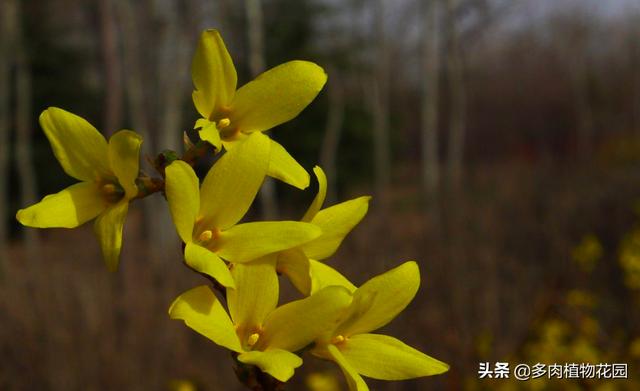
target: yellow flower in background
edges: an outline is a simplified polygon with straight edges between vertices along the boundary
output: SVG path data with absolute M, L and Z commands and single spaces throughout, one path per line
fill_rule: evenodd
M 631 232 L 627 233 L 621 242 L 619 253 L 619 263 L 624 273 L 624 281 L 628 288 L 633 289 L 640 289 L 640 228 L 634 228 Z
M 307 386 L 310 391 L 340 391 L 341 389 L 340 385 L 337 378 L 331 373 L 316 372 L 308 375 L 305 381 Z
M 337 327 L 322 336 L 317 342 L 312 352 L 316 356 L 336 362 L 342 370 L 347 380 L 350 390 L 364 391 L 369 389 L 361 376 L 384 380 L 402 380 L 439 374 L 447 371 L 449 366 L 417 350 L 390 336 L 369 333 L 387 324 L 399 314 L 410 302 L 417 292 L 420 282 L 419 270 L 416 262 L 410 261 L 372 279 L 353 291 L 353 299 L 349 308 Z M 352 289 L 351 283 L 346 289 Z M 334 280 L 338 285 L 341 280 Z M 340 274 L 334 270 L 334 275 Z M 326 285 L 332 285 L 327 280 Z
M 191 167 L 183 161 L 175 161 L 166 168 L 165 190 L 174 224 L 180 237 L 185 243 L 185 260 L 188 265 L 198 271 L 214 278 L 225 287 L 233 287 L 233 280 L 227 266 L 223 260 L 236 263 L 248 262 L 267 254 L 273 253 L 305 243 L 319 236 L 322 230 L 310 223 L 288 221 L 237 223 L 245 214 L 251 205 L 265 177 L 269 163 L 271 144 L 268 137 L 258 132 L 251 135 L 241 142 L 233 149 L 227 152 L 215 163 L 206 176 L 200 189 L 198 178 Z
M 581 269 L 586 272 L 592 272 L 594 269 L 597 263 L 603 256 L 603 248 L 597 236 L 593 234 L 588 234 L 583 237 L 581 241 L 572 251 L 572 258 L 574 262 L 576 262 Z
M 169 382 L 169 387 L 168 387 L 170 391 L 197 391 L 197 387 L 194 382 L 184 379 L 174 379 Z
M 29 227 L 44 228 L 56 227 L 67 228 L 75 228 L 96 217 L 94 226 L 107 267 L 111 271 L 117 270 L 122 243 L 122 231 L 130 200 L 136 196 L 138 191 L 135 181 L 138 175 L 139 163 L 139 152 L 142 141 L 140 136 L 130 130 L 122 130 L 116 133 L 107 141 L 92 125 L 82 118 L 62 109 L 51 107 L 44 111 L 38 119 L 51 145 L 55 156 L 67 174 L 81 181 L 55 194 L 46 196 L 38 203 L 17 212 L 16 218 L 22 224 Z
M 237 89 L 237 74 L 232 60 L 220 35 L 217 30 L 207 30 L 202 33 L 192 64 L 192 77 L 195 89 L 192 95 L 195 107 L 202 117 L 196 123 L 196 128 L 200 128 L 200 137 L 213 145 L 219 150 L 222 143 L 227 150 L 233 148 L 236 143 L 251 133 L 265 131 L 294 118 L 314 99 L 326 83 L 327 77 L 323 69 L 314 63 L 306 61 L 291 61 L 275 67 L 261 74 L 254 80 Z M 271 154 L 268 175 L 302 189 L 309 185 L 309 174 L 289 154 L 279 143 L 272 140 Z
M 296 368 L 302 365 L 302 359 L 293 353 L 302 349 L 311 343 L 322 333 L 335 327 L 339 318 L 351 302 L 351 296 L 345 288 L 336 286 L 326 288 L 304 299 L 291 302 L 277 308 L 279 292 L 278 277 L 275 270 L 275 255 L 264 257 L 249 264 L 234 264 L 231 271 L 235 284 L 235 289 L 227 289 L 228 314 L 208 286 L 199 286 L 179 296 L 169 308 L 170 318 L 183 320 L 187 326 L 219 345 L 238 353 L 238 361 L 258 367 L 264 372 L 283 382 L 291 378 Z
M 322 232 L 320 236 L 293 249 L 283 251 L 279 254 L 277 268 L 280 273 L 287 275 L 294 285 L 301 293 L 308 295 L 315 292 L 324 287 L 322 281 L 327 279 L 322 277 L 326 274 L 339 278 L 332 273 L 332 269 L 319 261 L 330 257 L 335 253 L 346 236 L 364 217 L 367 213 L 370 196 L 363 196 L 322 209 L 327 190 L 327 179 L 322 169 L 317 165 L 313 170 L 318 181 L 318 192 L 312 203 L 303 217 L 302 221 L 311 223 L 321 228 Z M 351 283 L 345 278 L 340 285 L 346 286 Z

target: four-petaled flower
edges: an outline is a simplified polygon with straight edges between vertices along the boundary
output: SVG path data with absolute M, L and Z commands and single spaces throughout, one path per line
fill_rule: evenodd
M 51 145 L 55 156 L 67 174 L 81 181 L 55 194 L 46 196 L 38 203 L 17 212 L 16 218 L 22 224 L 29 227 L 46 228 L 54 227 L 75 228 L 96 217 L 94 226 L 107 267 L 112 271 L 117 270 L 122 243 L 122 231 L 130 200 L 136 196 L 138 191 L 135 181 L 138 175 L 139 163 L 139 153 L 142 140 L 140 136 L 129 130 L 118 131 L 107 141 L 90 123 L 78 116 L 58 108 L 52 107 L 44 111 L 38 119 Z
M 449 366 L 407 345 L 395 338 L 386 335 L 374 334 L 370 332 L 384 326 L 397 316 L 410 302 L 417 292 L 420 282 L 419 270 L 416 262 L 410 261 L 371 279 L 357 289 L 351 284 L 343 285 L 353 293 L 353 300 L 346 314 L 337 327 L 323 335 L 317 342 L 312 352 L 316 356 L 336 362 L 342 370 L 351 391 L 365 391 L 369 389 L 360 375 L 381 380 L 401 380 L 439 374 L 447 371 Z M 332 268 L 332 274 L 327 273 L 322 276 L 329 279 L 321 285 L 342 285 L 345 278 Z
M 207 30 L 202 33 L 192 64 L 192 76 L 195 89 L 192 94 L 194 105 L 202 117 L 196 123 L 195 127 L 200 129 L 200 137 L 213 145 L 219 150 L 222 143 L 227 150 L 234 148 L 237 143 L 251 133 L 265 131 L 294 118 L 316 97 L 326 82 L 327 76 L 323 69 L 312 62 L 295 60 L 287 62 L 268 70 L 237 90 L 237 74 L 232 60 L 220 35 L 217 30 Z M 271 140 L 271 156 L 267 174 L 301 189 L 306 188 L 309 184 L 309 176 L 305 169 L 299 165 L 279 143 Z
M 166 194 L 174 224 L 180 237 L 185 243 L 185 261 L 190 267 L 213 278 L 226 287 L 233 287 L 233 280 L 226 264 L 222 259 L 235 263 L 249 262 L 264 255 L 276 252 L 302 244 L 319 236 L 322 230 L 310 223 L 289 221 L 237 223 L 244 215 L 252 203 L 265 177 L 269 163 L 271 145 L 267 136 L 257 132 L 248 137 L 231 150 L 226 152 L 213 166 L 206 176 L 199 190 L 199 181 L 192 168 L 183 161 L 175 161 L 166 168 Z
M 275 270 L 275 256 L 269 255 L 248 264 L 234 264 L 231 271 L 235 282 L 235 289 L 227 289 L 228 314 L 211 290 L 206 286 L 199 286 L 183 294 L 174 301 L 169 310 L 170 318 L 183 320 L 186 325 L 219 345 L 238 353 L 237 360 L 243 363 L 254 365 L 279 380 L 285 382 L 293 375 L 295 369 L 302 364 L 302 359 L 294 353 L 307 346 L 328 329 L 333 329 L 351 301 L 351 296 L 347 289 L 337 286 L 328 287 L 304 299 L 293 301 L 276 308 L 278 302 L 279 290 L 278 277 Z
M 322 234 L 315 239 L 294 248 L 285 250 L 278 254 L 277 270 L 288 277 L 297 289 L 304 295 L 308 295 L 322 289 L 323 275 L 333 270 L 320 261 L 330 257 L 335 253 L 346 236 L 363 218 L 367 213 L 370 196 L 363 196 L 340 203 L 327 208 L 321 209 L 325 199 L 327 190 L 327 181 L 324 171 L 317 165 L 313 170 L 318 182 L 318 192 L 301 221 L 312 223 L 322 229 Z M 342 285 L 348 285 L 349 281 L 345 279 Z

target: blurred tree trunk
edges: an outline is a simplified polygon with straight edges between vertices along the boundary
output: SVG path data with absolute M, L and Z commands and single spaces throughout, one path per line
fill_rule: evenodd
M 637 18 L 637 23 L 634 29 L 632 27 L 630 43 L 631 70 L 633 81 L 633 105 L 631 113 L 632 115 L 632 130 L 637 137 L 640 137 L 640 14 Z
M 158 97 L 158 106 L 154 112 L 158 114 L 159 121 L 155 125 L 158 131 L 155 151 L 169 149 L 177 151 L 181 150 L 183 130 L 181 126 L 183 113 L 183 103 L 190 86 L 188 74 L 190 54 L 185 48 L 189 47 L 185 41 L 184 32 L 181 28 L 180 14 L 177 1 L 161 1 L 155 0 L 154 8 L 157 13 L 157 25 L 161 26 L 157 39 L 157 76 L 158 92 L 154 95 Z M 153 197 L 149 200 L 149 209 L 154 211 L 154 225 L 150 227 L 150 233 L 153 238 L 155 250 L 159 259 L 165 261 L 172 257 L 179 247 L 178 239 L 175 233 L 169 211 L 161 197 Z M 158 276 L 158 281 L 163 281 L 162 276 Z
M 591 15 L 585 9 L 577 9 L 565 26 L 561 26 L 560 33 L 568 36 L 568 45 L 561 45 L 556 49 L 568 58 L 568 69 L 573 97 L 576 132 L 576 147 L 578 156 L 583 159 L 588 158 L 592 151 L 594 134 L 594 115 L 590 100 L 589 49 L 588 45 L 591 39 L 591 29 L 594 22 Z
M 254 78 L 265 70 L 264 45 L 264 39 L 263 35 L 264 31 L 262 7 L 261 0 L 245 0 L 245 5 L 247 20 L 249 43 L 249 55 L 250 71 Z M 266 177 L 259 194 L 263 217 L 265 220 L 274 220 L 278 215 L 278 206 L 276 198 L 275 185 L 273 178 Z
M 8 223 L 9 179 L 9 159 L 10 127 L 11 119 L 9 98 L 11 93 L 10 77 L 11 67 L 11 59 L 10 54 L 13 53 L 15 10 L 11 9 L 16 5 L 14 1 L 5 1 L 0 4 L 0 279 L 3 275 L 4 263 L 8 258 L 8 245 L 9 235 L 7 221 Z
M 455 15 L 456 0 L 445 0 L 445 25 L 447 48 L 446 61 L 449 102 L 449 129 L 447 165 L 449 188 L 450 193 L 446 199 L 447 204 L 441 208 L 443 215 L 442 220 L 445 225 L 444 229 L 449 257 L 449 265 L 448 276 L 451 286 L 451 310 L 454 324 L 469 324 L 470 309 L 473 305 L 470 301 L 469 270 L 470 266 L 466 252 L 466 216 L 465 209 L 467 205 L 462 187 L 464 149 L 466 126 L 466 94 L 463 73 L 463 61 L 458 32 L 458 27 Z M 470 352 L 465 347 L 471 344 L 472 331 L 468 329 L 460 329 L 457 354 L 462 357 Z M 466 357 L 461 360 L 465 362 Z
M 20 205 L 33 205 L 37 200 L 36 172 L 34 167 L 32 150 L 33 146 L 32 133 L 33 123 L 31 119 L 32 113 L 32 79 L 29 56 L 24 38 L 25 34 L 22 22 L 22 11 L 19 4 L 16 9 L 16 15 L 15 19 L 16 27 L 15 53 L 16 57 L 16 143 L 15 151 L 17 168 L 20 181 Z M 24 238 L 27 257 L 29 261 L 37 260 L 39 249 L 38 232 L 34 229 L 24 229 Z
M 572 66 L 573 70 L 572 75 L 572 86 L 574 98 L 576 120 L 577 122 L 577 145 L 578 153 L 581 158 L 589 158 L 593 147 L 594 129 L 594 124 L 593 111 L 590 102 L 589 71 L 587 55 L 582 48 L 576 48 L 574 55 L 570 57 L 573 59 Z
M 448 172 L 450 184 L 455 190 L 460 187 L 462 180 L 466 125 L 466 91 L 463 70 L 463 65 L 462 54 L 458 34 L 458 28 L 455 16 L 455 0 L 446 0 L 446 6 L 447 57 L 447 75 L 450 101 L 449 118 L 448 164 Z
M 145 90 L 150 89 L 143 79 L 140 56 L 144 55 L 139 41 L 145 40 L 143 28 L 137 28 L 140 24 L 136 17 L 136 13 L 130 1 L 126 0 L 115 0 L 117 14 L 122 30 L 122 36 L 123 64 L 125 77 L 128 111 L 130 117 L 135 131 L 143 137 L 144 141 L 142 145 L 142 153 L 148 155 L 152 153 L 153 149 L 153 141 L 149 136 L 149 119 L 147 116 L 147 109 L 145 106 Z
M 327 203 L 332 204 L 336 202 L 337 198 L 337 188 L 336 184 L 337 172 L 337 157 L 344 119 L 344 93 L 339 74 L 335 68 L 329 70 L 330 78 L 328 84 L 328 97 L 329 103 L 327 123 L 321 149 L 320 163 L 327 176 Z
M 126 85 L 127 110 L 133 126 L 133 130 L 142 136 L 143 140 L 141 151 L 141 158 L 142 162 L 154 152 L 154 138 L 150 137 L 150 121 L 148 108 L 145 104 L 145 92 L 149 93 L 151 87 L 144 77 L 142 67 L 141 58 L 148 55 L 141 43 L 146 41 L 145 30 L 136 13 L 135 5 L 127 0 L 115 0 L 116 15 L 121 27 L 122 59 L 122 64 L 124 71 L 124 81 Z M 153 260 L 162 262 L 167 254 L 158 245 L 160 239 L 155 237 L 158 220 L 156 213 L 157 204 L 153 201 L 154 197 L 149 197 L 143 204 L 144 236 L 147 240 Z M 152 65 L 149 60 L 144 65 Z
M 123 94 L 121 64 L 119 60 L 117 41 L 118 43 L 117 31 L 114 18 L 114 7 L 113 0 L 99 0 L 100 33 L 105 85 L 104 89 L 105 93 L 102 130 L 107 136 L 112 134 L 121 126 L 122 114 L 122 98 Z
M 376 33 L 375 40 L 375 52 L 373 90 L 371 90 L 373 122 L 373 132 L 375 192 L 383 212 L 385 214 L 389 204 L 390 168 L 389 118 L 389 83 L 388 78 L 389 50 L 386 38 L 384 22 L 385 18 L 384 0 L 377 0 L 374 5 L 373 29 Z
M 423 59 L 423 74 L 421 118 L 422 118 L 421 136 L 422 166 L 422 185 L 428 206 L 432 205 L 437 195 L 440 176 L 438 127 L 439 63 L 440 59 L 439 54 L 438 0 L 427 0 L 424 6 Z

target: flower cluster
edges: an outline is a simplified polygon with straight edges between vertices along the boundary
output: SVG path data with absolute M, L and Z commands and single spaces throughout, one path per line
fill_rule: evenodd
M 388 323 L 411 302 L 420 285 L 419 268 L 411 260 L 357 287 L 337 271 L 321 261 L 333 256 L 345 237 L 365 216 L 370 198 L 365 196 L 323 208 L 327 180 L 320 166 L 313 169 L 318 182 L 317 195 L 300 221 L 241 222 L 267 175 L 303 190 L 309 186 L 310 175 L 282 146 L 262 133 L 297 116 L 317 95 L 326 82 L 326 74 L 318 65 L 305 61 L 290 61 L 267 71 L 237 90 L 236 68 L 217 30 L 203 31 L 192 65 L 193 101 L 201 117 L 194 123 L 200 139 L 196 144 L 189 142 L 181 159 L 175 152 L 155 161 L 159 177 L 152 178 L 138 172 L 141 137 L 128 129 L 115 133 L 108 141 L 86 120 L 59 108 L 47 108 L 40 117 L 40 123 L 64 172 L 81 181 L 17 213 L 17 219 L 25 226 L 73 228 L 92 220 L 109 271 L 117 270 L 122 242 L 122 233 L 129 202 L 160 191 L 166 198 L 177 233 L 184 243 L 184 264 L 214 283 L 198 286 L 180 295 L 171 305 L 168 314 L 215 343 L 233 352 L 239 379 L 252 388 L 268 375 L 273 382 L 287 382 L 302 363 L 301 353 L 307 350 L 314 356 L 336 362 L 342 370 L 351 390 L 368 390 L 361 376 L 387 380 L 398 380 L 444 373 L 449 366 L 408 346 L 391 336 L 370 333 Z M 201 182 L 192 167 L 197 149 L 220 155 Z M 286 276 L 304 298 L 279 305 L 279 276 Z

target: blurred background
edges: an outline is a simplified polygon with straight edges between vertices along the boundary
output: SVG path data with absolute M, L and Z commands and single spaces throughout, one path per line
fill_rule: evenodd
M 228 353 L 166 316 L 168 305 L 179 293 L 204 282 L 181 265 L 181 248 L 160 194 L 133 205 L 127 218 L 121 267 L 116 275 L 106 272 L 90 223 L 76 230 L 35 230 L 17 226 L 15 211 L 74 182 L 60 168 L 36 120 L 47 106 L 58 106 L 88 119 L 107 136 L 122 128 L 134 129 L 145 137 L 144 154 L 152 158 L 163 149 L 181 150 L 182 136 L 199 118 L 191 103 L 190 61 L 201 29 L 219 28 L 238 69 L 240 86 L 263 70 L 292 59 L 312 60 L 326 69 L 330 78 L 322 93 L 299 117 L 269 133 L 308 169 L 319 163 L 329 176 L 329 204 L 372 193 L 370 212 L 329 262 L 357 284 L 412 258 L 421 264 L 422 286 L 411 306 L 382 331 L 452 365 L 449 374 L 402 382 L 367 381 L 373 390 L 640 389 L 640 3 L 636 0 L 191 0 L 1 0 L 0 9 L 0 390 L 240 390 Z M 526 382 L 478 379 L 479 361 L 521 363 L 629 363 L 629 381 L 562 380 Z M 300 219 L 318 187 L 314 182 L 304 193 L 278 183 L 264 191 L 248 218 Z M 345 389 L 338 367 L 307 357 L 289 389 L 325 391 Z M 283 299 L 296 297 L 285 282 Z

